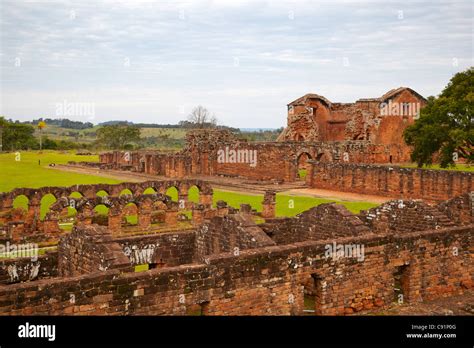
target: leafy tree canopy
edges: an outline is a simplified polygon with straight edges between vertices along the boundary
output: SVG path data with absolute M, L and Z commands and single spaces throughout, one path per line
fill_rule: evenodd
M 140 141 L 140 128 L 135 126 L 125 125 L 107 125 L 109 126 L 104 126 L 98 129 L 96 133 L 97 135 L 97 142 L 98 144 L 110 149 L 130 149 L 132 143 Z
M 441 167 L 453 166 L 458 158 L 463 158 L 469 163 L 474 163 L 474 130 L 473 126 L 474 118 L 474 67 L 456 74 L 438 97 L 429 97 L 427 105 L 421 110 L 419 119 L 405 130 L 404 137 L 407 144 L 413 146 L 411 157 L 420 167 L 424 165 L 431 165 L 434 158 L 438 156 Z

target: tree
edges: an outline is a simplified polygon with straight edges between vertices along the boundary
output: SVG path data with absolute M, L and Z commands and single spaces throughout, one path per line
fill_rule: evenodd
M 37 148 L 38 144 L 36 139 L 34 136 L 34 130 L 33 126 L 27 124 L 23 124 L 16 122 L 12 122 L 11 120 L 7 120 L 3 117 L 0 117 L 0 128 L 2 128 L 2 151 L 8 151 L 19 150 Z
M 212 128 L 216 126 L 217 124 L 217 119 L 213 113 L 212 116 L 208 109 L 200 105 L 196 106 L 188 116 L 188 121 L 192 123 L 194 126 L 194 128 Z
M 40 133 L 39 142 L 40 146 L 40 150 L 42 150 L 42 132 L 45 127 L 46 127 L 46 123 L 43 121 L 39 121 L 37 125 L 37 129 L 38 128 Z
M 109 125 L 99 128 L 96 133 L 97 137 L 97 143 L 107 148 L 114 149 L 121 149 L 130 148 L 132 142 L 138 142 L 140 139 L 140 128 L 135 126 L 123 125 Z
M 3 150 L 3 133 L 5 127 L 6 129 L 7 123 L 7 122 L 4 117 L 0 117 L 0 152 L 4 151 Z
M 429 97 L 427 104 L 420 112 L 420 118 L 412 125 L 407 128 L 404 133 L 404 138 L 407 144 L 413 146 L 411 157 L 420 167 L 424 165 L 432 165 L 434 157 L 438 157 L 441 167 L 453 166 L 458 158 L 463 158 L 469 163 L 474 163 L 474 130 L 473 126 L 474 120 L 474 68 L 455 74 L 438 98 Z

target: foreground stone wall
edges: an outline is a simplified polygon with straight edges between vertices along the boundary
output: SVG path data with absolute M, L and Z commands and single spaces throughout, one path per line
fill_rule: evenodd
M 144 264 L 159 265 L 160 267 L 173 266 L 192 263 L 194 258 L 195 230 L 182 231 L 169 233 L 162 233 L 151 235 L 120 238 L 115 241 L 120 244 L 125 255 L 128 257 L 131 264 L 136 265 Z
M 306 181 L 310 187 L 316 188 L 375 195 L 399 198 L 412 198 L 433 201 L 442 201 L 474 190 L 474 174 L 470 172 L 454 171 L 432 170 L 371 165 L 340 163 L 313 163 L 311 172 Z
M 257 224 L 250 205 L 242 205 L 239 211 L 218 200 L 215 209 L 200 210 L 199 224 L 188 225 L 171 232 L 134 229 L 132 235 L 115 235 L 113 229 L 91 223 L 76 225 L 72 232 L 61 235 L 57 253 L 38 258 L 37 263 L 24 259 L 3 260 L 0 274 L 0 314 L 7 315 L 97 315 L 182 315 L 194 313 L 217 315 L 302 315 L 308 295 L 313 301 L 315 314 L 340 315 L 379 309 L 395 301 L 416 302 L 463 293 L 474 285 L 472 203 L 472 195 L 462 195 L 433 206 L 419 200 L 395 200 L 356 215 L 336 204 L 322 204 L 291 218 L 273 219 L 274 192 L 268 191 L 264 199 L 269 217 L 264 223 Z M 148 264 L 148 272 L 135 272 L 135 265 Z M 19 276 L 11 278 L 13 266 Z M 116 208 L 127 209 L 119 204 Z
M 57 265 L 58 261 L 58 253 L 54 251 L 55 252 L 48 252 L 47 254 L 38 256 L 35 258 L 29 257 L 25 257 L 9 259 L 0 260 L 0 284 L 8 284 L 50 278 L 58 277 L 58 269 Z
M 104 272 L 110 269 L 114 269 L 131 270 L 129 259 L 124 254 L 120 245 L 112 239 L 112 236 L 105 227 L 97 226 L 86 226 L 82 228 L 73 228 L 72 232 L 62 237 L 59 242 L 58 249 L 58 267 L 59 275 L 63 277 L 67 277 L 90 273 L 100 272 Z
M 473 267 L 471 254 L 473 227 L 452 228 L 390 236 L 365 236 L 340 239 L 337 243 L 365 245 L 363 262 L 351 257 L 332 258 L 326 256 L 327 248 L 334 240 L 304 242 L 244 250 L 237 257 L 231 253 L 217 254 L 209 257 L 206 263 L 156 269 L 141 273 L 121 273 L 117 270 L 111 270 L 101 274 L 88 274 L 70 278 L 48 280 L 5 286 L 0 286 L 0 313 L 7 314 L 146 315 L 184 315 L 197 304 L 203 314 L 228 315 L 297 315 L 303 313 L 305 288 L 312 281 L 313 291 L 317 292 L 316 312 L 325 315 L 344 314 L 377 308 L 394 301 L 394 275 L 401 266 L 404 270 L 404 301 L 418 301 L 461 293 L 473 285 Z
M 196 233 L 196 259 L 200 260 L 209 255 L 222 253 L 226 252 L 233 253 L 237 256 L 242 250 L 257 248 L 272 245 L 276 245 L 274 241 L 266 235 L 262 229 L 254 223 L 251 217 L 247 215 L 234 215 L 222 217 L 218 216 L 211 219 L 211 223 L 205 224 L 198 229 Z

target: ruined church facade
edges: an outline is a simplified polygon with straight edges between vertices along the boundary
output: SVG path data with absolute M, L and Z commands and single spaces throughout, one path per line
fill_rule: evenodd
M 278 141 L 319 142 L 348 141 L 367 141 L 372 144 L 389 146 L 398 145 L 406 155 L 410 151 L 403 139 L 403 130 L 417 118 L 421 109 L 426 105 L 426 99 L 411 88 L 401 87 L 389 91 L 379 98 L 360 99 L 353 103 L 333 103 L 323 96 L 316 94 L 307 94 L 288 104 L 287 126 L 279 136 Z

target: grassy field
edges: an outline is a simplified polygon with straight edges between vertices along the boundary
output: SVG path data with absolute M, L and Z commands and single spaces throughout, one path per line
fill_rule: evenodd
M 335 200 L 324 199 L 305 196 L 292 196 L 281 194 L 277 194 L 276 201 L 276 215 L 281 217 L 284 216 L 294 216 L 317 205 L 324 203 L 334 202 Z M 240 204 L 249 204 L 260 213 L 262 209 L 263 194 L 245 194 L 234 192 L 218 190 L 214 190 L 214 206 L 218 200 L 222 200 L 226 202 L 231 206 L 235 208 L 240 208 Z M 369 209 L 378 205 L 373 203 L 365 202 L 352 202 L 341 201 L 336 202 L 343 205 L 352 212 L 358 213 L 362 210 Z M 196 202 L 198 201 L 198 191 L 191 189 L 188 195 L 189 200 Z M 173 200 L 177 200 L 177 192 L 176 192 L 170 190 L 166 193 L 171 196 Z
M 70 186 L 76 184 L 119 183 L 121 181 L 97 176 L 62 172 L 49 167 L 50 163 L 63 164 L 70 160 L 79 161 L 98 161 L 97 156 L 78 156 L 71 152 L 65 152 L 43 151 L 42 153 L 36 152 L 20 152 L 20 157 L 16 162 L 15 153 L 0 154 L 0 192 L 4 192 L 21 187 L 64 186 Z M 290 196 L 277 194 L 276 216 L 293 216 L 314 206 L 333 201 L 324 199 L 302 196 Z M 250 204 L 256 211 L 261 211 L 263 195 L 246 194 L 219 190 L 214 190 L 214 206 L 219 199 L 225 201 L 232 207 L 239 208 L 242 203 Z M 362 209 L 367 209 L 376 205 L 364 202 L 338 202 L 344 205 L 352 212 L 357 213 Z M 41 205 L 41 216 L 43 219 L 50 206 L 56 199 L 51 195 L 46 195 L 43 199 Z M 13 206 L 26 208 L 28 201 L 23 197 L 18 197 Z M 196 188 L 190 190 L 189 197 L 190 201 L 198 202 L 198 192 Z M 177 194 L 176 189 L 171 189 L 166 193 L 177 201 Z M 100 207 L 97 212 L 106 213 L 106 209 Z M 137 218 L 132 216 L 129 220 L 133 224 Z M 72 209 L 69 214 L 74 215 Z
M 119 181 L 98 176 L 79 174 L 67 172 L 63 172 L 50 168 L 48 164 L 64 164 L 70 161 L 98 161 L 98 156 L 77 156 L 73 151 L 64 153 L 53 151 L 34 152 L 20 151 L 18 157 L 13 153 L 0 154 L 0 192 L 4 192 L 9 191 L 15 188 L 24 187 L 35 188 L 45 186 L 70 186 L 76 184 L 118 183 Z
M 441 168 L 439 165 L 435 164 L 436 165 L 428 166 L 424 166 L 423 169 L 441 170 L 445 170 L 462 171 L 474 172 L 474 166 L 472 165 L 462 164 L 458 164 L 454 167 L 445 168 Z M 417 168 L 417 164 L 404 164 L 406 165 L 402 165 L 402 167 L 409 168 Z
M 47 125 L 42 132 L 43 135 L 55 140 L 62 140 L 77 141 L 83 143 L 91 143 L 96 140 L 95 132 L 102 127 L 98 126 L 81 130 L 63 128 L 55 125 Z M 141 128 L 141 135 L 143 138 L 152 137 L 159 137 L 166 136 L 171 139 L 185 139 L 186 130 L 181 128 Z M 39 136 L 39 132 L 37 130 L 35 136 Z

